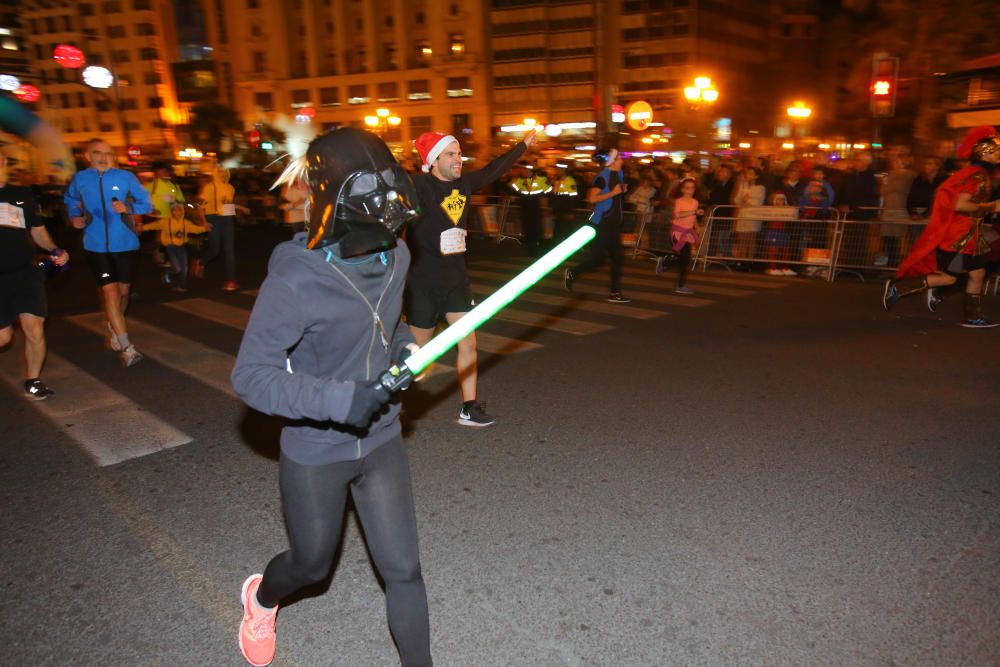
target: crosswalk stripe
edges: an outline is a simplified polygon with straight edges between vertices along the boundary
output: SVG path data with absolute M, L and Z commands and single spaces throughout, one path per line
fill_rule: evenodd
M 504 308 L 495 315 L 493 319 L 527 325 L 533 328 L 540 328 L 575 335 L 589 335 L 613 329 L 613 325 L 592 322 L 557 316 L 552 314 L 508 308 Z
M 691 272 L 688 279 L 694 283 L 706 282 L 739 287 L 751 287 L 767 289 L 776 289 L 786 287 L 793 282 L 783 280 L 779 277 L 757 278 L 735 274 L 711 274 L 700 272 Z M 523 260 L 512 258 L 508 261 L 496 260 L 486 260 L 469 262 L 473 267 L 500 268 L 516 272 L 527 266 Z M 627 275 L 653 275 L 654 262 L 639 262 L 635 260 L 625 261 L 623 272 Z
M 183 300 L 164 303 L 164 305 L 180 312 L 201 318 L 239 330 L 245 330 L 250 314 L 250 310 L 229 305 L 203 298 L 192 298 Z M 455 368 L 446 364 L 435 364 L 433 369 L 425 372 L 425 379 L 453 369 Z
M 55 353 L 48 352 L 45 365 L 45 380 L 58 393 L 44 401 L 30 401 L 62 432 L 86 451 L 99 466 L 108 466 L 182 445 L 192 441 L 192 437 L 163 421 L 105 383 Z M 22 369 L 23 343 L 19 342 L 4 354 L 0 354 L 0 371 L 17 392 L 23 393 Z
M 519 295 L 518 299 L 523 301 L 611 315 L 617 315 L 640 320 L 657 318 L 667 314 L 665 311 L 655 310 L 627 305 L 590 301 L 582 294 L 575 295 L 557 296 L 528 291 Z M 479 283 L 472 283 L 471 287 L 473 291 L 483 294 L 489 294 L 496 290 L 496 286 Z
M 230 376 L 235 360 L 234 356 L 214 349 L 192 340 L 166 331 L 133 318 L 128 323 L 130 338 L 134 340 L 143 354 L 174 370 L 190 377 L 212 388 L 231 396 L 236 396 L 230 382 Z M 71 316 L 65 319 L 103 336 L 107 335 L 103 313 L 90 313 L 81 315 Z
M 540 348 L 542 345 L 534 342 L 521 340 L 504 336 L 494 334 L 480 330 L 476 331 L 477 348 L 478 350 L 500 355 L 514 354 Z
M 700 307 L 715 303 L 715 301 L 696 297 L 679 296 L 661 292 L 653 293 L 628 290 L 627 296 L 633 299 L 684 307 Z M 574 291 L 590 294 L 607 294 L 607 279 L 594 276 L 587 276 L 574 283 Z M 467 272 L 473 277 L 505 282 L 513 276 L 499 272 L 471 269 Z M 539 281 L 539 285 L 552 289 L 564 289 L 562 279 L 549 276 Z M 656 282 L 653 286 L 661 288 L 666 288 L 662 282 Z M 624 280 L 622 285 L 628 287 L 634 283 Z

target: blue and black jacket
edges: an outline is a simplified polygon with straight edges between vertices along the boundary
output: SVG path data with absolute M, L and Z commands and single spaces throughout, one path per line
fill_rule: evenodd
M 76 173 L 63 196 L 69 217 L 89 216 L 89 221 L 84 231 L 83 241 L 85 250 L 93 252 L 124 252 L 138 250 L 139 240 L 130 222 L 124 219 L 125 215 L 113 212 L 114 199 L 128 203 L 132 214 L 150 214 L 153 209 L 150 195 L 131 172 L 112 168 L 101 173 L 92 167 Z

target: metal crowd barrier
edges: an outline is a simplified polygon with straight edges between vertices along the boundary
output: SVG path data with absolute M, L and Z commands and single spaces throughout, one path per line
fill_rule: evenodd
M 927 218 L 911 219 L 907 211 L 867 207 L 863 207 L 850 212 L 841 219 L 842 234 L 835 257 L 835 275 L 846 271 L 864 280 L 864 272 L 894 273 L 926 226 Z
M 841 233 L 840 216 L 833 208 L 762 206 L 748 207 L 716 206 L 708 211 L 701 234 L 701 241 L 693 257 L 693 265 L 705 272 L 710 264 L 722 266 L 732 271 L 732 264 L 756 265 L 769 265 L 789 276 L 801 272 L 832 281 L 836 275 L 835 261 Z

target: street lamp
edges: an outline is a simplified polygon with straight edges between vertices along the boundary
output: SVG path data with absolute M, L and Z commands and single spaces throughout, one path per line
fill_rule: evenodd
M 699 76 L 694 78 L 693 85 L 684 88 L 684 93 L 685 97 L 692 106 L 698 108 L 702 103 L 709 104 L 713 104 L 719 99 L 719 92 L 709 76 Z
M 393 128 L 398 127 L 401 123 L 401 118 L 391 113 L 390 109 L 384 108 L 377 108 L 375 115 L 366 115 L 364 118 L 365 125 L 373 129 L 377 129 L 381 138 L 385 139 L 386 130 L 391 127 Z
M 798 135 L 801 137 L 806 135 L 806 130 L 805 123 L 811 116 L 813 111 L 804 101 L 795 101 L 792 105 L 786 108 L 786 113 L 792 124 L 798 126 Z

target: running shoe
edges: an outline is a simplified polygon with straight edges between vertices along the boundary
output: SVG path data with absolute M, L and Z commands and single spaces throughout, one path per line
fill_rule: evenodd
M 683 286 L 679 286 L 672 291 L 677 294 L 688 295 L 692 295 L 695 293 L 693 289 L 685 285 Z
M 938 296 L 936 288 L 928 288 L 926 291 L 926 306 L 930 312 L 934 313 L 939 304 L 944 300 Z
M 111 322 L 105 322 L 110 336 L 107 343 L 109 348 L 113 351 L 118 352 L 122 352 L 122 347 L 118 340 L 116 335 L 110 323 Z
M 123 364 L 126 368 L 133 366 L 143 360 L 144 356 L 136 349 L 134 345 L 131 344 L 120 352 Z
M 784 270 L 780 269 L 768 269 L 766 272 L 767 275 L 774 276 L 786 276 Z
M 967 319 L 960 323 L 960 326 L 967 328 L 992 328 L 1000 326 L 1000 322 L 996 323 L 992 322 L 981 316 L 974 319 Z
M 461 408 L 458 418 L 457 423 L 467 426 L 480 427 L 487 427 L 495 424 L 495 419 L 488 415 L 478 401 L 472 401 Z
M 782 275 L 791 277 L 794 276 L 798 276 L 798 274 L 795 270 L 788 268 L 782 270 Z
M 606 300 L 611 303 L 625 304 L 631 302 L 631 300 L 625 297 L 619 292 L 611 292 Z
M 228 280 L 223 283 L 222 290 L 230 292 L 236 291 L 240 289 L 240 284 L 235 280 Z
M 898 302 L 901 296 L 893 280 L 891 278 L 885 282 L 882 302 L 884 309 L 888 312 L 896 302 Z
M 572 292 L 572 286 L 576 279 L 575 274 L 569 269 L 564 270 L 563 281 L 564 287 L 568 292 Z
M 26 394 L 35 400 L 44 400 L 55 393 L 41 380 L 37 378 L 32 380 L 26 380 L 24 384 Z
M 262 574 L 254 574 L 247 578 L 242 586 L 241 599 L 244 611 L 239 630 L 239 647 L 246 661 L 255 667 L 264 667 L 272 662 L 275 652 L 276 639 L 275 626 L 278 607 L 267 610 L 253 603 L 262 580 Z

